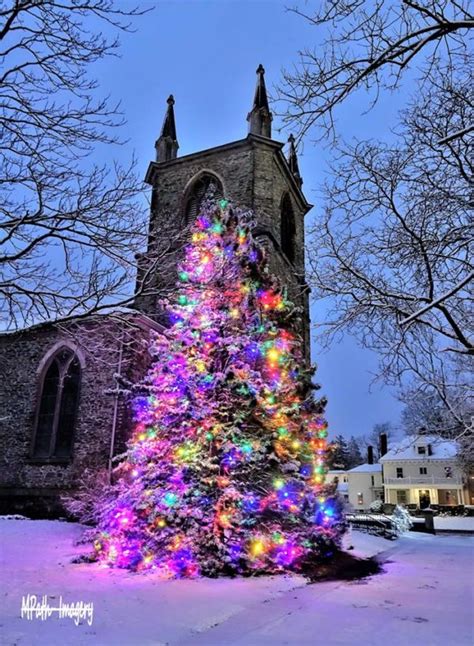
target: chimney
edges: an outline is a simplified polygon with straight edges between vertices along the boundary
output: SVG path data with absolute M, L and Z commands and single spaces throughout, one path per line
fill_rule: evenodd
M 380 457 L 384 456 L 387 452 L 388 448 L 387 447 L 387 434 L 385 433 L 381 433 L 380 436 Z
M 367 462 L 372 465 L 374 462 L 373 450 L 373 446 L 369 445 L 367 448 Z

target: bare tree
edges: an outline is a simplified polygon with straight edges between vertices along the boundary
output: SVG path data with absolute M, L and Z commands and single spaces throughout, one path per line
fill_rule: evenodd
M 381 456 L 380 435 L 384 433 L 387 437 L 388 449 L 395 437 L 395 430 L 393 424 L 390 422 L 375 423 L 371 432 L 359 438 L 359 445 L 366 453 L 368 447 L 372 445 L 373 451 L 374 459 L 379 460 Z
M 474 406 L 463 391 L 455 392 L 453 388 L 450 393 L 450 398 L 455 403 L 453 407 L 465 422 L 460 424 L 458 419 L 451 414 L 451 410 L 445 406 L 442 400 L 434 390 L 426 392 L 406 392 L 404 398 L 407 403 L 402 412 L 402 425 L 404 432 L 410 435 L 423 434 L 435 434 L 445 439 L 459 439 L 464 436 L 469 437 L 472 433 L 472 423 L 474 419 Z
M 50 319 L 65 319 L 97 310 L 111 304 L 128 304 L 132 297 L 135 253 L 146 245 L 147 229 L 143 198 L 139 199 L 143 186 L 136 176 L 133 162 L 127 167 L 100 167 L 92 163 L 91 154 L 98 145 L 120 143 L 114 132 L 123 122 L 116 105 L 111 104 L 108 98 L 97 98 L 98 83 L 88 75 L 92 63 L 117 52 L 117 32 L 130 30 L 130 21 L 145 12 L 111 0 L 14 0 L 3 4 L 0 10 L 0 154 L 0 306 L 6 317 L 2 325 L 12 327 Z M 103 32 L 114 34 L 110 39 Z
M 313 228 L 310 252 L 310 282 L 316 297 L 329 298 L 331 305 L 325 327 L 325 338 L 328 343 L 343 330 L 352 333 L 363 345 L 376 351 L 380 358 L 380 376 L 388 382 L 400 385 L 413 396 L 430 393 L 440 401 L 459 426 L 466 424 L 464 403 L 472 389 L 469 373 L 473 353 L 472 278 L 473 274 L 472 247 L 473 166 L 470 151 L 473 135 L 466 132 L 466 124 L 473 122 L 474 97 L 467 58 L 462 72 L 441 74 L 403 115 L 397 145 L 365 142 L 343 147 L 333 169 L 333 179 L 326 187 L 326 214 Z M 463 132 L 447 143 L 438 143 L 447 132 Z
M 473 4 L 467 0 L 376 0 L 372 3 L 361 0 L 327 0 L 302 4 L 290 9 L 314 26 L 316 45 L 301 51 L 299 60 L 292 69 L 285 71 L 276 96 L 284 103 L 283 118 L 301 137 L 315 126 L 320 126 L 322 135 L 334 131 L 335 109 L 358 90 L 364 90 L 370 105 L 376 103 L 381 93 L 399 88 L 408 69 L 415 67 L 421 81 L 430 81 L 437 73 L 437 64 L 440 59 L 454 69 L 468 49 L 467 34 L 474 26 L 474 15 L 470 10 Z M 474 130 L 474 123 L 470 122 L 465 127 L 469 131 Z M 447 137 L 457 136 L 458 131 L 452 131 Z

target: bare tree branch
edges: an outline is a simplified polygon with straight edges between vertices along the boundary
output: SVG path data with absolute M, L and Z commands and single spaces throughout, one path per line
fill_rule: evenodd
M 317 46 L 300 51 L 298 63 L 290 70 L 285 70 L 276 95 L 282 106 L 281 115 L 290 128 L 301 137 L 318 125 L 322 136 L 334 132 L 335 116 L 334 111 L 356 91 L 364 90 L 371 106 L 375 104 L 384 90 L 392 91 L 400 86 L 405 72 L 416 59 L 423 80 L 429 80 L 433 74 L 433 63 L 438 57 L 452 64 L 468 50 L 467 35 L 474 27 L 474 16 L 470 10 L 471 4 L 468 0 L 453 1 L 449 0 L 388 0 L 373 2 L 364 2 L 360 0 L 326 0 L 322 2 L 308 3 L 309 9 L 303 10 L 298 6 L 289 9 L 315 28 L 315 38 L 318 42 Z
M 469 418 L 468 398 L 471 392 L 470 373 L 474 351 L 474 325 L 471 288 L 473 276 L 472 250 L 474 235 L 472 224 L 474 170 L 470 154 L 472 135 L 467 131 L 443 146 L 438 143 L 444 133 L 463 130 L 474 118 L 474 96 L 469 76 L 470 60 L 466 58 L 464 66 L 457 72 L 442 69 L 430 87 L 425 89 L 402 115 L 398 144 L 390 146 L 372 141 L 339 146 L 339 155 L 325 189 L 326 213 L 313 227 L 308 251 L 310 266 L 309 281 L 315 298 L 325 298 L 330 304 L 326 321 L 318 326 L 326 344 L 344 331 L 354 335 L 362 345 L 378 353 L 380 360 L 380 378 L 401 388 L 412 397 L 418 392 L 436 399 L 449 416 L 450 425 L 459 429 Z
M 5 316 L 1 325 L 11 328 L 50 319 L 67 319 L 111 305 L 129 304 L 133 298 L 136 253 L 146 247 L 148 231 L 144 186 L 136 177 L 134 160 L 127 166 L 99 167 L 90 161 L 97 144 L 121 144 L 116 134 L 123 121 L 117 106 L 97 93 L 98 83 L 88 75 L 91 65 L 104 57 L 117 54 L 119 44 L 115 34 L 131 31 L 131 22 L 147 11 L 112 0 L 14 0 L 4 4 L 0 10 L 0 165 L 0 305 Z M 111 38 L 106 37 L 101 29 L 105 24 L 110 27 Z

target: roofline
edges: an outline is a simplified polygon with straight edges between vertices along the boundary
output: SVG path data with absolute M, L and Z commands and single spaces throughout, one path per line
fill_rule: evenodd
M 385 458 L 385 456 L 379 459 L 382 462 L 402 462 L 400 461 L 409 462 L 433 461 L 448 460 L 456 460 L 458 455 L 457 452 L 455 455 L 449 456 L 423 455 L 418 456 L 420 457 L 393 457 Z
M 158 332 L 165 332 L 165 327 L 140 311 L 131 308 L 127 311 L 118 309 L 115 311 L 103 311 L 93 312 L 84 316 L 65 320 L 52 320 L 44 321 L 25 327 L 13 330 L 6 330 L 0 331 L 0 339 L 48 328 L 63 325 L 85 323 L 101 320 L 97 317 L 107 318 L 113 316 L 120 318 L 134 317 L 137 323 L 143 327 L 151 328 Z
M 174 159 L 161 162 L 150 162 L 144 178 L 145 183 L 153 186 L 154 176 L 156 171 L 162 168 L 166 168 L 201 157 L 210 155 L 214 153 L 241 147 L 245 147 L 256 143 L 264 145 L 274 149 L 277 153 L 281 168 L 288 178 L 301 202 L 305 214 L 310 211 L 313 205 L 308 202 L 297 182 L 293 176 L 289 168 L 288 163 L 282 151 L 285 144 L 281 142 L 259 135 L 249 133 L 245 138 L 182 156 Z

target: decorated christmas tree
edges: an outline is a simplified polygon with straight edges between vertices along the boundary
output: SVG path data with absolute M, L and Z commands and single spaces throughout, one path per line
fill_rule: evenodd
M 113 566 L 137 570 L 153 569 L 168 577 L 190 577 L 200 575 L 271 573 L 288 570 L 304 572 L 332 554 L 338 544 L 342 528 L 339 499 L 324 484 L 327 429 L 320 405 L 312 396 L 309 371 L 304 369 L 301 340 L 295 332 L 298 312 L 268 268 L 264 250 L 251 234 L 255 222 L 250 214 L 231 208 L 224 199 L 218 203 L 206 202 L 194 226 L 179 271 L 176 305 L 167 308 L 171 326 L 150 345 L 153 363 L 134 400 L 135 427 L 125 458 L 118 469 L 117 481 L 101 503 L 99 529 L 95 547 L 98 560 Z

